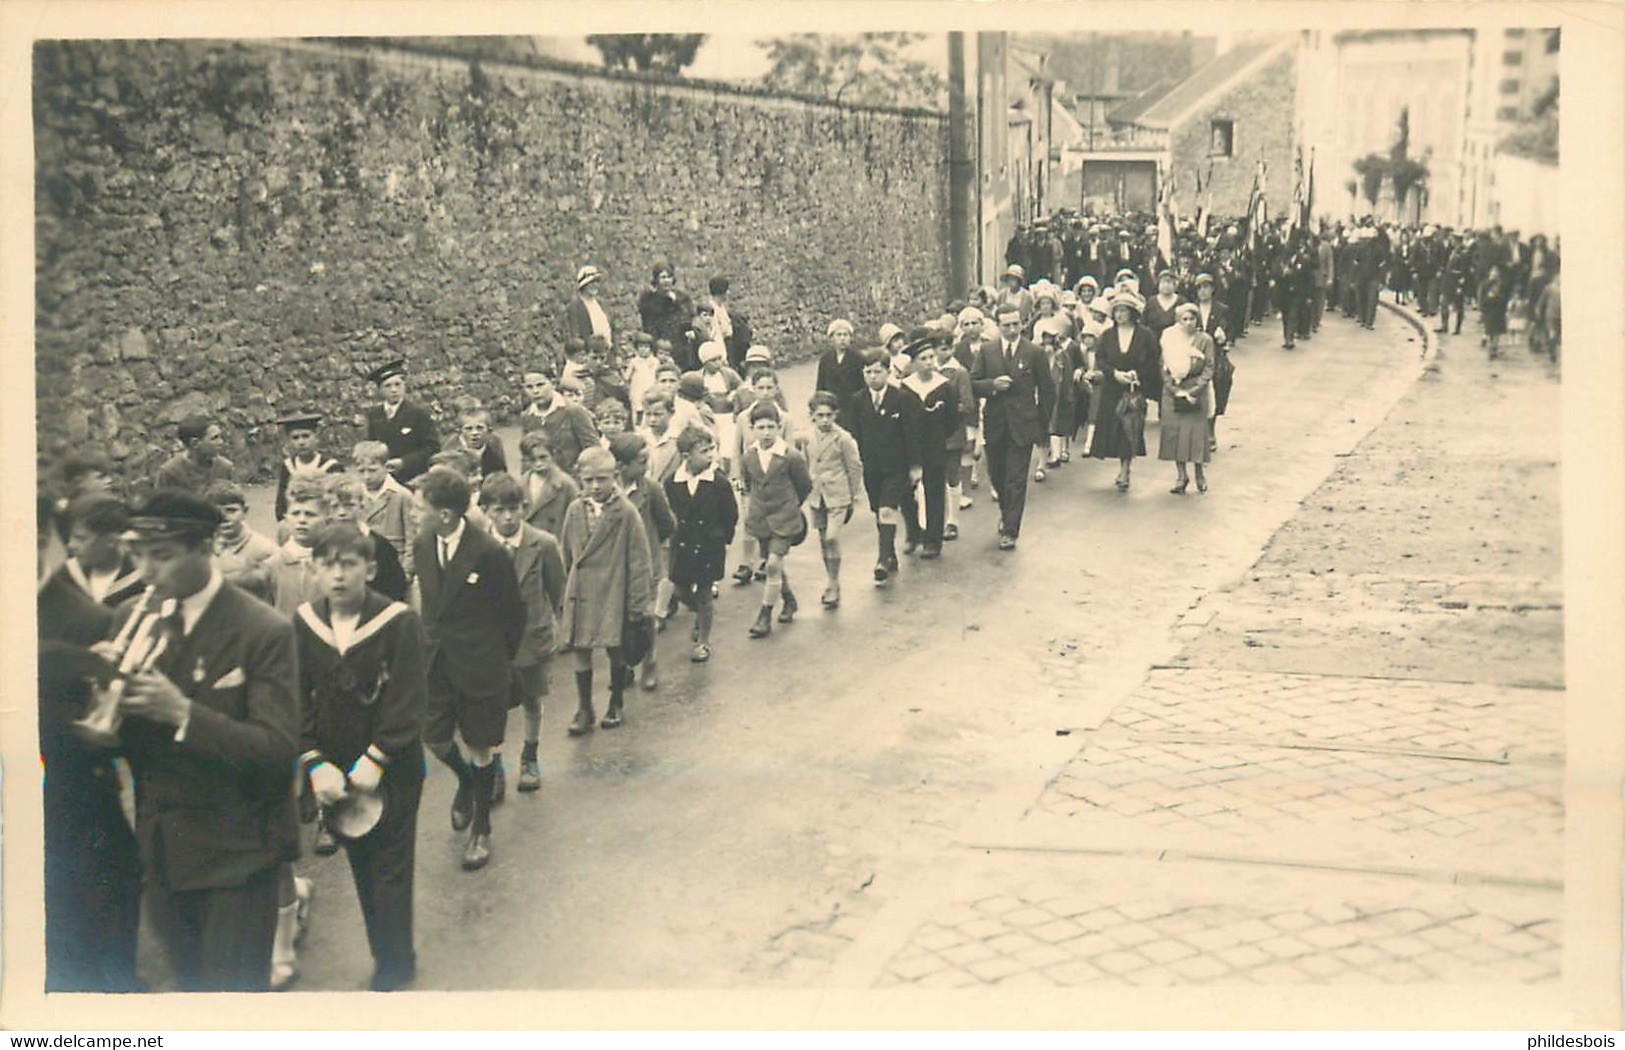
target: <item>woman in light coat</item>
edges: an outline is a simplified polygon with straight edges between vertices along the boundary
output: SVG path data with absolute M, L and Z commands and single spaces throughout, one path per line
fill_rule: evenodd
M 1208 490 L 1203 467 L 1210 457 L 1209 432 L 1213 377 L 1217 353 L 1213 338 L 1200 330 L 1200 311 L 1194 304 L 1182 303 L 1175 310 L 1175 323 L 1162 333 L 1160 371 L 1162 380 L 1159 460 L 1176 462 L 1177 480 L 1170 492 L 1183 495 L 1189 485 L 1186 463 L 1193 463 L 1198 492 Z

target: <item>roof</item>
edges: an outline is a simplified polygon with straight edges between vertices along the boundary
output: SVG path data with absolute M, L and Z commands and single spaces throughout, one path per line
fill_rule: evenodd
M 1111 124 L 1135 123 L 1143 113 L 1178 85 L 1180 81 L 1169 79 L 1161 79 L 1148 88 L 1122 102 L 1106 113 L 1106 120 Z
M 1290 37 L 1266 37 L 1243 42 L 1220 55 L 1152 102 L 1127 122 L 1158 129 L 1168 129 L 1177 124 L 1205 101 L 1225 90 L 1255 67 L 1285 47 L 1290 41 Z

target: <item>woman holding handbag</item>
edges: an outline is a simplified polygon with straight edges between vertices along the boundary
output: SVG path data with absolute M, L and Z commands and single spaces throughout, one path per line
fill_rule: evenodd
M 1145 304 L 1137 294 L 1124 288 L 1113 298 L 1111 310 L 1113 324 L 1102 332 L 1097 342 L 1095 367 L 1088 377 L 1100 390 L 1100 414 L 1094 429 L 1090 453 L 1095 459 L 1117 458 L 1121 464 L 1115 487 L 1121 492 L 1128 491 L 1133 458 L 1147 454 L 1144 437 L 1145 393 L 1152 372 L 1158 369 L 1158 351 L 1156 337 L 1139 322 Z
M 1177 480 L 1171 492 L 1182 496 L 1189 485 L 1186 463 L 1194 463 L 1198 492 L 1205 492 L 1207 487 L 1203 466 L 1209 459 L 1209 408 L 1216 357 L 1215 345 L 1211 337 L 1200 330 L 1200 312 L 1197 306 L 1187 303 L 1176 307 L 1174 325 L 1162 333 L 1160 358 L 1162 385 L 1160 412 L 1161 425 L 1159 459 L 1176 462 Z

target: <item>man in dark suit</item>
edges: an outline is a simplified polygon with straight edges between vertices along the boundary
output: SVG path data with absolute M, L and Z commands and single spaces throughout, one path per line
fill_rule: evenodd
M 863 389 L 851 395 L 846 411 L 851 433 L 858 446 L 865 487 L 877 523 L 878 555 L 874 576 L 877 585 L 883 585 L 900 570 L 895 545 L 897 526 L 903 522 L 902 507 L 913 485 L 922 479 L 918 410 L 918 399 L 889 384 L 890 358 L 885 348 L 872 348 L 862 353 Z
M 428 708 L 423 736 L 426 746 L 459 778 L 451 813 L 453 831 L 473 827 L 461 861 L 465 870 L 481 869 L 490 859 L 490 810 L 496 798 L 494 755 L 503 742 L 511 689 L 510 668 L 524 633 L 527 618 L 513 562 L 490 535 L 466 521 L 471 492 L 468 481 L 450 468 L 435 467 L 425 474 L 420 486 L 428 528 L 417 537 L 414 549 L 422 596 L 422 617 L 428 640 Z M 466 760 L 455 741 L 460 734 L 469 754 Z
M 1042 432 L 1041 421 L 1050 418 L 1056 395 L 1050 371 L 1039 347 L 1021 336 L 1021 316 L 1017 308 L 1001 308 L 996 316 L 1001 338 L 997 343 L 984 343 L 977 354 L 970 374 L 973 391 L 984 403 L 983 422 L 988 474 L 1000 502 L 999 549 L 1014 550 L 1020 531 L 1033 446 Z
M 38 572 L 43 577 L 38 590 L 40 756 L 44 765 L 45 929 L 47 992 L 124 992 L 137 990 L 136 958 L 141 866 L 136 842 L 121 810 L 118 779 L 109 752 L 79 742 L 70 724 L 85 715 L 90 695 L 85 684 L 83 651 L 108 635 L 113 613 L 60 572 L 49 574 L 46 552 L 53 524 L 51 499 L 41 496 L 37 501 Z
M 852 324 L 844 319 L 835 319 L 828 325 L 827 334 L 833 346 L 819 357 L 816 373 L 815 390 L 833 393 L 841 403 L 837 423 L 850 432 L 852 428 L 850 409 L 853 395 L 864 387 L 862 354 L 851 349 L 854 333 Z
M 298 732 L 298 669 L 292 625 L 284 616 L 225 580 L 212 564 L 212 537 L 222 518 L 217 507 L 185 492 L 161 490 L 133 512 L 127 539 L 141 575 L 154 590 L 162 648 L 150 669 L 130 672 L 120 709 L 124 716 L 120 733 L 136 779 L 136 831 L 146 869 L 146 889 L 153 926 L 168 951 L 183 991 L 255 991 L 269 988 L 278 912 L 279 870 L 298 853 L 292 789 Z M 97 650 L 111 659 L 112 643 L 100 643 Z M 121 621 L 134 614 L 134 601 L 121 612 Z
M 432 418 L 422 406 L 406 400 L 405 360 L 394 360 L 373 371 L 368 378 L 379 387 L 381 403 L 367 410 L 367 439 L 383 442 L 390 450 L 386 466 L 397 481 L 406 484 L 426 470 L 430 459 L 441 448 Z

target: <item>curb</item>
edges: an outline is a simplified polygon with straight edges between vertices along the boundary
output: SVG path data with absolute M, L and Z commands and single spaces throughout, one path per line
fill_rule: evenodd
M 1422 316 L 1413 309 L 1379 297 L 1378 303 L 1407 323 L 1422 337 L 1423 345 L 1420 363 L 1422 373 L 1436 372 L 1438 368 L 1439 348 L 1435 332 Z

